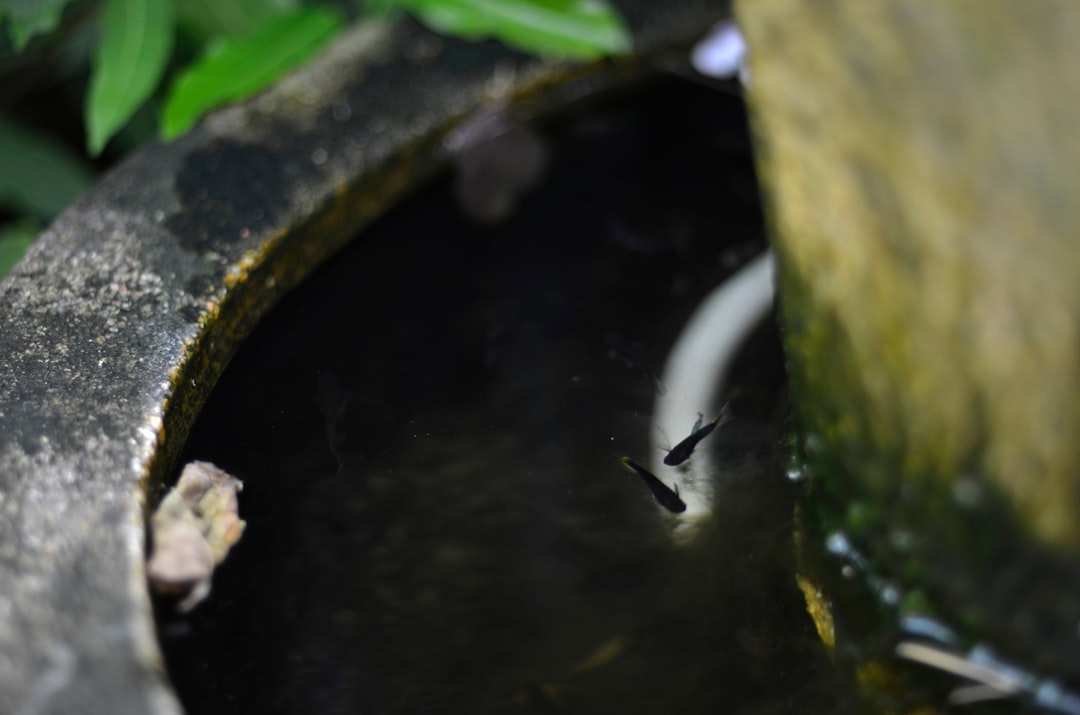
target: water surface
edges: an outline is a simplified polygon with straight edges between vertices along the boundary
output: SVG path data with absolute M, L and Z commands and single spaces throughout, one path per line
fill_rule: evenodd
M 501 226 L 479 228 L 461 217 L 446 183 L 432 186 L 358 239 L 280 305 L 252 335 L 217 386 L 186 447 L 184 458 L 210 460 L 244 480 L 241 509 L 248 531 L 215 578 L 212 597 L 189 616 L 179 616 L 159 602 L 159 633 L 180 698 L 191 713 L 747 713 L 834 712 L 832 676 L 794 581 L 791 548 L 792 487 L 776 464 L 783 426 L 784 372 L 775 327 L 767 323 L 752 337 L 719 401 L 731 396 L 734 419 L 701 443 L 693 459 L 708 460 L 716 494 L 712 515 L 687 544 L 672 540 L 673 518 L 657 505 L 642 481 L 619 465 L 622 454 L 646 464 L 651 451 L 686 436 L 648 434 L 664 354 L 701 298 L 765 246 L 743 108 L 736 95 L 670 82 L 542 129 L 554 152 L 547 181 Z

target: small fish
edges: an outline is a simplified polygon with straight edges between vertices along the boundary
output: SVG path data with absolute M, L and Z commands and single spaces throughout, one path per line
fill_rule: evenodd
M 677 466 L 688 460 L 699 442 L 709 435 L 721 422 L 727 415 L 726 406 L 707 424 L 702 424 L 703 416 L 699 414 L 690 434 L 671 449 L 663 460 L 664 464 L 670 466 Z
M 672 513 L 680 513 L 686 510 L 686 505 L 680 498 L 676 484 L 674 490 L 666 486 L 660 479 L 628 457 L 622 457 L 620 461 L 627 467 L 642 477 L 658 503 Z

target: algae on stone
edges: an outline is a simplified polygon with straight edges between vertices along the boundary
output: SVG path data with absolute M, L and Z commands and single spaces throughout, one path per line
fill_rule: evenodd
M 849 529 L 872 557 L 912 585 L 926 586 L 947 608 L 1031 660 L 1080 663 L 1071 594 L 1080 583 L 1080 407 L 1080 246 L 1073 235 L 1080 219 L 1080 73 L 1080 7 L 1074 3 L 959 0 L 950 3 L 750 0 L 738 5 L 738 17 L 748 40 L 753 83 L 749 96 L 759 138 L 760 164 L 778 260 L 782 322 L 800 424 L 808 441 L 813 481 L 835 527 Z

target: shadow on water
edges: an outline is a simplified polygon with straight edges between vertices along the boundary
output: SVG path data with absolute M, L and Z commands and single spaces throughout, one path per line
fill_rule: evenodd
M 665 84 L 543 129 L 554 150 L 549 177 L 506 224 L 481 228 L 462 219 L 445 184 L 432 187 L 379 223 L 289 297 L 252 335 L 215 390 L 186 447 L 185 459 L 210 460 L 244 480 L 245 536 L 216 576 L 211 599 L 185 617 L 158 602 L 159 632 L 171 676 L 189 713 L 747 713 L 836 712 L 832 674 L 794 583 L 791 544 L 793 490 L 774 461 L 783 418 L 785 380 L 778 338 L 771 323 L 756 331 L 733 370 L 734 418 L 700 446 L 717 464 L 714 513 L 690 544 L 673 544 L 670 517 L 656 506 L 644 484 L 620 465 L 618 456 L 648 457 L 650 417 L 665 353 L 702 296 L 765 246 L 743 108 L 737 97 L 684 84 Z

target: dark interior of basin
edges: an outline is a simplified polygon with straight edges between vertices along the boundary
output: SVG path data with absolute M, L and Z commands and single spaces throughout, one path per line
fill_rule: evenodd
M 795 584 L 791 551 L 793 488 L 777 466 L 786 385 L 778 338 L 771 320 L 749 339 L 726 385 L 734 418 L 701 445 L 699 456 L 715 466 L 713 512 L 688 543 L 672 539 L 672 520 L 617 460 L 623 454 L 646 461 L 659 372 L 671 344 L 702 297 L 765 247 L 743 104 L 735 93 L 672 79 L 541 127 L 553 153 L 548 177 L 506 224 L 482 228 L 462 218 L 445 181 L 424 190 L 366 232 L 276 308 L 247 341 L 212 394 L 187 443 L 183 460 L 210 460 L 245 481 L 240 507 L 248 531 L 215 577 L 211 598 L 189 614 L 179 615 L 168 601 L 154 604 L 170 677 L 189 713 L 763 713 L 836 711 L 831 671 Z

